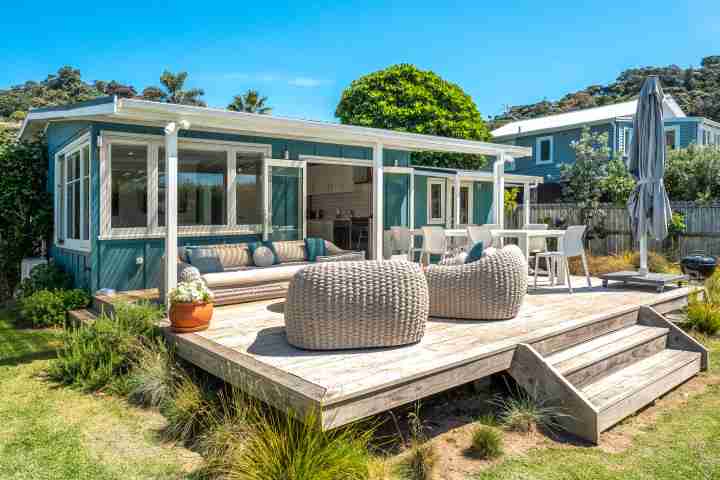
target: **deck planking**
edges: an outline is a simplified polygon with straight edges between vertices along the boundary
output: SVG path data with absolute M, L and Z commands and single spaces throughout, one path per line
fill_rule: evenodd
M 430 318 L 423 340 L 415 345 L 391 348 L 322 352 L 300 350 L 289 345 L 284 337 L 283 298 L 216 308 L 210 330 L 191 334 L 167 334 L 175 343 L 180 356 L 229 382 L 252 390 L 266 401 L 280 408 L 294 408 L 301 413 L 318 409 L 325 427 L 332 428 L 510 368 L 516 346 L 521 343 L 536 344 L 542 349 L 551 349 L 558 334 L 578 330 L 606 317 L 621 317 L 643 305 L 651 305 L 663 313 L 678 308 L 686 303 L 690 288 L 671 288 L 662 293 L 646 287 L 628 288 L 602 288 L 598 279 L 591 287 L 578 288 L 570 295 L 565 287 L 539 287 L 528 294 L 518 316 L 513 320 L 491 322 Z

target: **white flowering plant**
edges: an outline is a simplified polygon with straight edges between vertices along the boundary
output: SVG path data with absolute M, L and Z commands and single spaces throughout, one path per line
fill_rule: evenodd
M 213 298 L 213 295 L 211 291 L 202 280 L 194 280 L 196 281 L 182 282 L 178 283 L 177 287 L 171 290 L 169 296 L 170 302 L 173 304 L 177 303 L 190 304 L 199 304 L 212 302 Z

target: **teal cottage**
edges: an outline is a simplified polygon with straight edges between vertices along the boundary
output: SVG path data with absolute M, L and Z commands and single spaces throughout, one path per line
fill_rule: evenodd
M 73 275 L 76 285 L 94 292 L 107 287 L 118 291 L 157 288 L 163 275 L 170 287 L 176 282 L 172 266 L 161 272 L 162 255 L 176 256 L 178 246 L 238 243 L 259 239 L 288 240 L 319 236 L 345 247 L 362 247 L 375 259 L 388 255 L 387 232 L 391 226 L 441 225 L 460 229 L 467 224 L 503 223 L 503 187 L 514 184 L 528 190 L 544 180 L 535 174 L 505 173 L 505 166 L 532 153 L 523 142 L 495 144 L 320 122 L 107 96 L 78 104 L 31 110 L 19 132 L 22 139 L 45 132 L 50 153 L 48 190 L 53 193 L 55 216 L 54 234 L 48 254 Z M 411 151 L 437 151 L 486 155 L 493 165 L 492 172 L 427 168 L 410 164 Z
M 546 181 L 539 191 L 538 201 L 555 201 L 559 195 L 560 165 L 573 163 L 575 159 L 572 143 L 578 141 L 583 127 L 589 127 L 591 132 L 606 133 L 608 137 L 608 145 L 612 151 L 624 156 L 629 146 L 632 133 L 632 120 L 636 110 L 636 100 L 616 104 L 530 119 L 511 122 L 491 132 L 495 141 L 530 148 L 532 152 L 531 156 L 515 159 L 514 163 L 506 165 L 506 170 L 516 174 L 541 176 Z M 672 97 L 668 95 L 665 100 L 664 111 L 666 144 L 669 149 L 685 148 L 691 145 L 720 145 L 720 123 L 701 117 L 688 117 Z

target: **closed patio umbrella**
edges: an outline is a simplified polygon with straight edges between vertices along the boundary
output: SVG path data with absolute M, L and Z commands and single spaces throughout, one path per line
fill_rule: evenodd
M 628 209 L 631 219 L 632 230 L 635 237 L 640 239 L 640 274 L 644 275 L 648 273 L 647 264 L 647 236 L 650 235 L 660 242 L 668 236 L 668 224 L 672 214 L 670 205 L 663 181 L 666 151 L 663 117 L 663 107 L 664 95 L 658 76 L 649 76 L 643 84 L 638 101 L 636 114 L 633 120 L 633 132 L 627 164 L 628 170 L 637 183 L 628 201 Z

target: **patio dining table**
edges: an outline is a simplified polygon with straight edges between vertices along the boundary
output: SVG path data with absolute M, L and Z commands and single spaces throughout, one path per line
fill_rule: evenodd
M 558 242 L 558 251 L 562 251 L 563 247 L 563 239 L 565 234 L 565 230 L 551 229 L 493 229 L 490 234 L 496 239 L 509 238 L 514 238 L 518 240 L 518 245 L 526 259 L 529 261 L 530 252 L 529 251 L 529 240 L 533 238 L 556 238 Z M 557 279 L 560 284 L 564 284 L 566 272 L 562 265 L 557 265 Z

